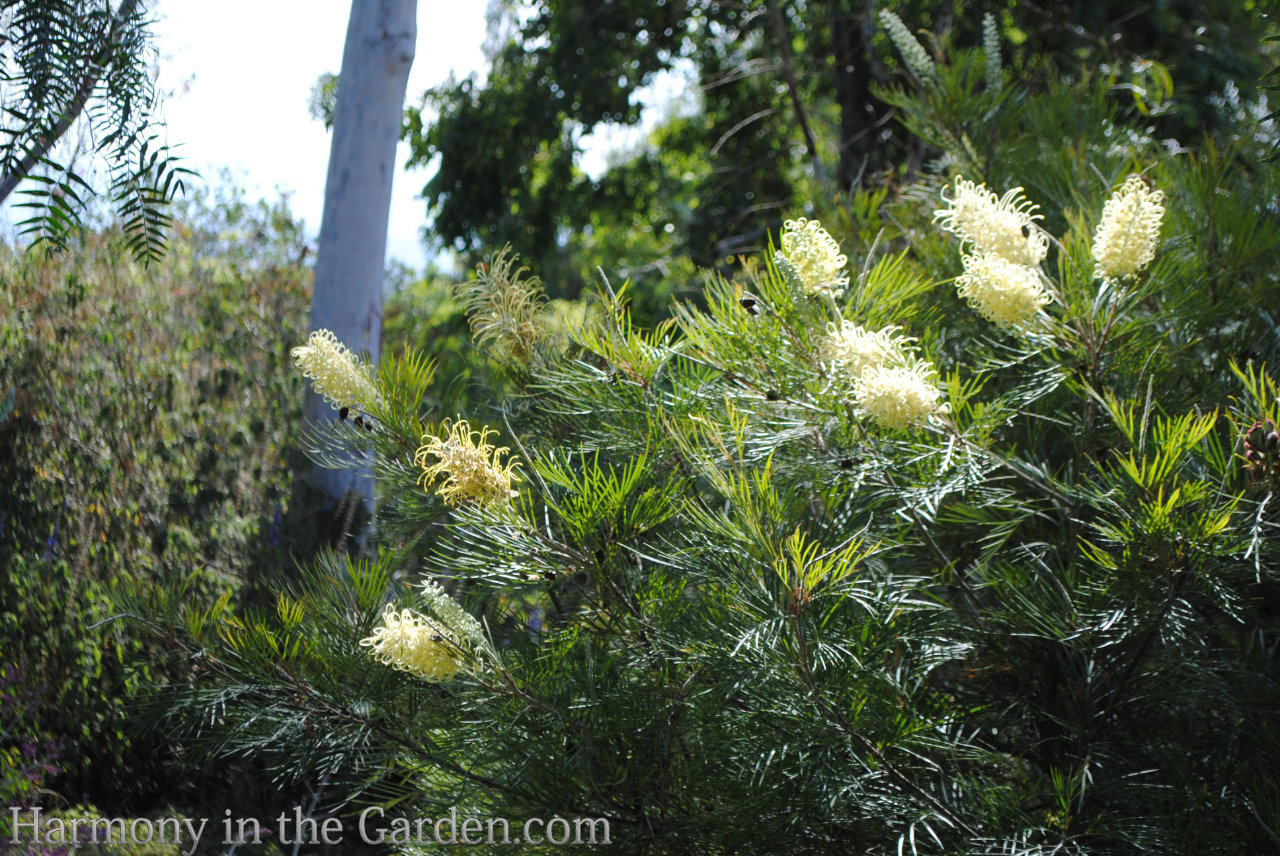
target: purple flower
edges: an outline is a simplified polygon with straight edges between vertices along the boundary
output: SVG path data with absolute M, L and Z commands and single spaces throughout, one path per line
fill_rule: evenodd
M 53 558 L 59 545 L 59 534 L 57 525 L 55 524 L 54 528 L 46 542 L 45 550 L 42 555 L 42 560 L 48 561 Z
M 268 533 L 268 546 L 275 547 L 279 546 L 283 519 L 282 509 L 279 503 L 277 503 L 273 517 L 272 523 Z

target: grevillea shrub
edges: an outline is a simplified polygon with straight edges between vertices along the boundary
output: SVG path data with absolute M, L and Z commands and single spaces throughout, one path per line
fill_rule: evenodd
M 1280 639 L 1278 316 L 1280 240 L 1275 176 L 1250 164 L 1251 143 L 1172 154 L 1124 115 L 1105 79 L 1020 90 L 982 50 L 935 58 L 900 25 L 890 30 L 913 78 L 885 97 L 945 158 L 908 188 L 867 190 L 781 223 L 772 247 L 731 275 L 707 274 L 702 295 L 651 330 L 632 324 L 625 287 L 603 279 L 591 305 L 556 335 L 528 275 L 498 254 L 459 290 L 479 339 L 513 394 L 465 414 L 440 408 L 433 362 L 409 351 L 376 367 L 335 359 L 326 387 L 375 391 L 345 399 L 346 417 L 312 444 L 321 462 L 367 455 L 378 478 L 377 556 L 308 564 L 265 612 L 191 606 L 164 590 L 139 605 L 204 675 L 166 693 L 173 736 L 217 759 L 250 751 L 279 776 L 325 781 L 325 806 L 349 819 L 376 804 L 386 818 L 505 817 L 517 835 L 524 820 L 563 818 L 565 834 L 606 823 L 612 848 L 623 853 L 1229 853 L 1272 850 L 1280 827 Z M 389 843 L 411 853 L 421 844 L 409 825 Z

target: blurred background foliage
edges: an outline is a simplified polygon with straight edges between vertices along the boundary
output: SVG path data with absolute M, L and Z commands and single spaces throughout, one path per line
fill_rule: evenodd
M 134 261 L 125 236 L 114 229 L 86 235 L 68 252 L 50 257 L 5 250 L 0 269 L 0 433 L 0 600 L 4 608 L 0 634 L 5 684 L 0 723 L 6 761 L 4 803 L 19 804 L 40 792 L 57 792 L 73 802 L 88 794 L 108 811 L 149 810 L 160 800 L 199 800 L 202 786 L 235 778 L 212 771 L 206 780 L 167 768 L 173 754 L 162 738 L 137 734 L 128 697 L 146 687 L 190 678 L 190 667 L 122 618 L 117 593 L 139 579 L 185 584 L 193 602 L 204 602 L 288 565 L 305 525 L 306 492 L 294 483 L 294 469 L 303 460 L 298 437 L 300 386 L 287 352 L 304 336 L 310 277 L 301 229 L 283 204 L 249 204 L 234 190 L 185 202 L 167 256 L 146 268 Z
M 167 229 L 172 223 L 168 208 L 193 174 L 160 138 L 150 11 L 140 0 L 122 0 L 118 4 L 72 0 L 10 0 L 0 8 L 3 48 L 0 52 L 0 107 L 7 119 L 0 129 L 0 204 L 11 197 L 22 200 L 11 206 L 19 235 L 51 251 L 64 250 L 96 207 L 109 204 L 134 259 L 154 262 L 165 250 Z

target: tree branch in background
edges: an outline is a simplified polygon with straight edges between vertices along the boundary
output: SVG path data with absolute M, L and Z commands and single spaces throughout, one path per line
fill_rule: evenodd
M 870 46 L 870 26 L 874 19 L 873 2 L 867 0 L 861 17 L 855 12 L 853 0 L 842 0 L 831 7 L 830 19 L 836 66 L 836 99 L 840 109 L 840 147 L 837 174 L 838 185 L 844 192 L 859 183 L 871 153 L 871 136 L 879 124 L 876 119 L 870 84 L 872 77 Z
M 99 52 L 88 64 L 85 76 L 57 122 L 45 133 L 37 136 L 36 140 L 13 169 L 0 178 L 0 203 L 4 202 L 37 165 L 43 161 L 52 147 L 67 131 L 82 113 L 103 73 L 113 60 L 125 25 L 136 11 L 139 0 L 122 0 L 105 40 Z
M 826 182 L 825 171 L 799 95 L 799 89 L 795 76 L 789 38 L 783 16 L 777 0 L 769 0 L 768 5 L 781 65 L 781 70 L 798 124 L 802 132 L 814 172 L 815 177 L 821 184 Z

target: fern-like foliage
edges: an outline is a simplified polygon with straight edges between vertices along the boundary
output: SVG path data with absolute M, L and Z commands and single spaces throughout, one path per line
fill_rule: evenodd
M 50 251 L 64 249 L 77 231 L 90 198 L 104 191 L 123 223 L 133 255 L 140 261 L 152 261 L 166 248 L 165 231 L 170 222 L 166 207 L 184 188 L 184 179 L 191 174 L 165 146 L 158 146 L 152 124 L 157 100 L 149 68 L 152 56 L 146 6 L 139 0 L 122 0 L 118 7 L 82 0 L 20 1 L 6 4 L 3 13 L 4 43 L 0 47 L 0 77 L 6 84 L 3 94 L 4 123 L 0 128 L 0 202 L 18 190 L 24 200 L 15 206 L 26 213 L 17 224 L 19 233 Z M 54 160 L 54 146 L 80 123 L 87 124 L 92 156 L 107 163 L 109 185 L 101 191 L 86 177 L 76 159 Z

